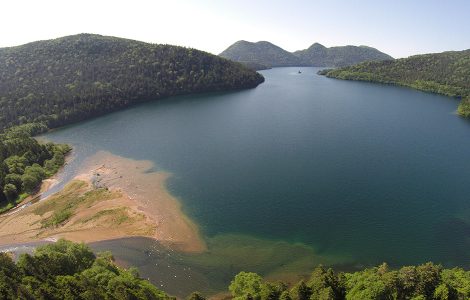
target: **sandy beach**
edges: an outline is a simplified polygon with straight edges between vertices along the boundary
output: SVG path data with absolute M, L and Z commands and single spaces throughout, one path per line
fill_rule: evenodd
M 166 190 L 165 183 L 170 174 L 154 170 L 154 164 L 149 161 L 136 161 L 101 151 L 88 158 L 79 171 L 77 176 L 61 191 L 39 202 L 26 207 L 13 213 L 0 216 L 0 245 L 16 244 L 44 240 L 52 240 L 63 238 L 78 242 L 91 242 L 133 236 L 141 236 L 150 237 L 175 250 L 193 253 L 204 252 L 206 246 L 198 231 L 197 226 L 182 212 L 180 202 Z M 75 205 L 70 217 L 60 224 L 48 225 L 61 212 L 53 210 L 64 207 L 71 211 L 71 202 Z M 53 183 L 53 179 L 43 185 L 42 192 Z

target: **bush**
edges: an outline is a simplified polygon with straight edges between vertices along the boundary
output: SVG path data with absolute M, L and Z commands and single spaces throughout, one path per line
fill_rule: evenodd
M 13 201 L 18 197 L 18 193 L 17 189 L 15 185 L 9 183 L 4 186 L 3 194 L 4 193 L 8 201 Z

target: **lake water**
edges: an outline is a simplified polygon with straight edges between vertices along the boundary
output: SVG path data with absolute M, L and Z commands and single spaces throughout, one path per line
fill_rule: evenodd
M 105 150 L 128 158 L 151 160 L 157 167 L 173 174 L 167 185 L 172 194 L 181 200 L 184 210 L 200 227 L 209 245 L 210 253 L 199 256 L 168 254 L 183 271 L 200 270 L 189 287 L 214 292 L 228 282 L 236 271 L 246 268 L 265 274 L 300 271 L 319 262 L 335 265 L 362 267 L 387 262 L 393 265 L 415 264 L 432 261 L 449 266 L 458 265 L 470 268 L 470 171 L 470 123 L 454 115 L 459 100 L 400 87 L 336 80 L 317 75 L 317 68 L 288 68 L 277 68 L 261 72 L 267 81 L 255 89 L 229 93 L 178 97 L 152 102 L 58 130 L 46 135 L 50 140 L 74 145 L 75 160 L 67 166 L 63 175 L 66 180 L 87 156 L 99 150 Z M 125 239 L 101 244 L 101 249 L 108 247 L 136 265 L 146 256 L 151 257 L 149 241 L 141 238 L 136 244 Z M 167 269 L 158 266 L 159 255 L 140 267 L 154 282 L 171 285 Z M 125 245 L 141 245 L 141 252 L 127 251 L 127 255 L 118 249 L 130 249 Z M 262 255 L 272 257 L 272 262 L 263 262 Z M 173 287 L 169 290 L 181 294 L 186 292 Z

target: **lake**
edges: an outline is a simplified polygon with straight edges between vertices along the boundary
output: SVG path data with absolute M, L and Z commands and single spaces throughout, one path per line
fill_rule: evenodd
M 385 261 L 394 266 L 432 261 L 446 265 L 469 267 L 470 251 L 470 161 L 467 156 L 470 145 L 470 122 L 456 116 L 457 99 L 421 92 L 406 88 L 368 83 L 336 80 L 317 75 L 318 68 L 276 68 L 260 72 L 266 77 L 266 82 L 254 89 L 235 92 L 176 97 L 147 103 L 51 132 L 45 136 L 52 141 L 71 144 L 74 148 L 74 159 L 65 169 L 61 177 L 66 181 L 71 178 L 85 158 L 102 149 L 128 158 L 153 161 L 158 169 L 170 172 L 172 176 L 167 183 L 168 190 L 182 202 L 185 213 L 198 224 L 209 245 L 209 252 L 201 255 L 184 255 L 161 249 L 146 239 L 126 239 L 99 243 L 94 246 L 102 250 L 111 249 L 131 265 L 139 265 L 142 273 L 163 288 L 180 295 L 196 289 L 214 293 L 224 287 L 238 270 L 248 269 L 269 276 L 304 273 L 319 262 L 345 269 L 376 265 Z M 185 291 L 177 286 L 182 279 L 189 283 Z

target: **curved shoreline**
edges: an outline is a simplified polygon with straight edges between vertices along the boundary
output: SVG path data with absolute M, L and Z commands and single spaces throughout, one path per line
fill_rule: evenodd
M 151 161 L 137 161 L 118 156 L 108 152 L 101 151 L 87 158 L 73 181 L 85 182 L 87 187 L 80 187 L 77 194 L 85 194 L 90 191 L 104 189 L 116 194 L 110 199 L 105 199 L 90 206 L 80 206 L 70 219 L 56 227 L 51 229 L 44 229 L 40 225 L 44 218 L 50 217 L 52 213 L 39 216 L 36 211 L 40 205 L 58 197 L 67 190 L 67 187 L 43 201 L 24 208 L 13 215 L 5 216 L 0 216 L 0 245 L 4 245 L 38 241 L 49 239 L 64 238 L 77 242 L 83 242 L 88 243 L 126 237 L 139 236 L 150 237 L 166 246 L 179 251 L 190 253 L 200 253 L 206 250 L 206 245 L 199 233 L 198 226 L 182 212 L 181 203 L 166 190 L 165 183 L 170 174 L 159 171 L 151 171 L 155 167 Z M 110 224 L 112 216 L 105 217 L 106 212 L 112 211 L 120 213 L 123 220 L 132 220 L 132 222 Z

